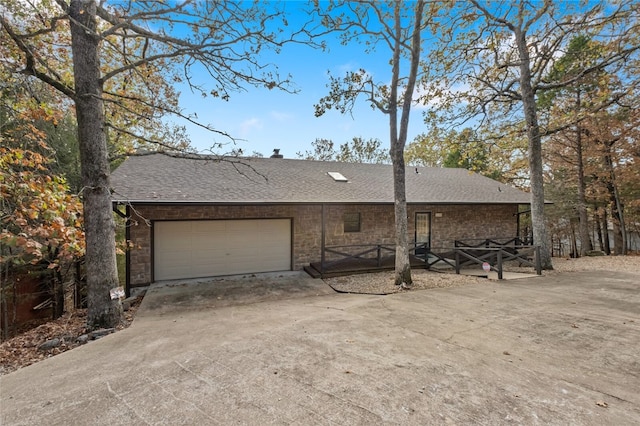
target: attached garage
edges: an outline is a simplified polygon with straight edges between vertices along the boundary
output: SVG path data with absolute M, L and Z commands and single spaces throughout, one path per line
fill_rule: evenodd
M 242 220 L 154 221 L 153 268 L 155 281 L 251 273 L 291 270 L 291 219 L 248 219 Z
M 298 160 L 277 158 L 247 158 L 191 155 L 182 153 L 147 154 L 127 158 L 111 175 L 114 209 L 127 220 L 125 237 L 133 248 L 126 253 L 126 286 L 128 295 L 161 280 L 294 270 L 301 270 L 310 263 L 322 260 L 327 247 L 393 245 L 395 240 L 393 185 L 393 173 L 391 165 Z M 430 243 L 435 247 L 452 247 L 455 240 L 482 238 L 513 238 L 518 232 L 517 218 L 518 206 L 530 204 L 530 195 L 498 182 L 463 169 L 419 167 L 414 173 L 407 174 L 408 241 Z

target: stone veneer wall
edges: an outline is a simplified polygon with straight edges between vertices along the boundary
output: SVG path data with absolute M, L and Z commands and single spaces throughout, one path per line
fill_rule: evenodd
M 431 247 L 436 248 L 448 248 L 453 247 L 456 240 L 495 238 L 514 238 L 517 234 L 517 205 L 436 205 L 432 206 L 409 206 L 409 233 L 412 239 L 415 234 L 415 212 L 431 212 Z
M 235 219 L 291 218 L 293 225 L 292 245 L 294 270 L 298 270 L 311 262 L 319 261 L 321 256 L 322 206 L 318 204 L 300 205 L 145 205 L 135 206 L 130 233 L 131 244 L 129 273 L 131 287 L 148 285 L 152 278 L 152 237 L 151 222 L 158 220 L 200 220 Z M 432 247 L 452 247 L 455 239 L 498 237 L 512 237 L 516 235 L 516 205 L 408 205 L 409 241 L 415 240 L 415 212 L 431 212 Z M 338 205 L 326 204 L 325 209 L 325 242 L 326 246 L 366 244 L 379 244 L 392 245 L 395 241 L 393 204 L 379 205 L 358 204 Z M 343 232 L 343 217 L 344 213 L 361 213 L 361 232 Z

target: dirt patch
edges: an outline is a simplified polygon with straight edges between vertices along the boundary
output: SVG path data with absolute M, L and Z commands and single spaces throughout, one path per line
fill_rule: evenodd
M 441 273 L 418 269 L 412 270 L 413 284 L 408 289 L 394 284 L 394 271 L 388 271 L 339 277 L 325 279 L 324 281 L 335 290 L 339 292 L 363 294 L 391 294 L 406 291 L 438 288 L 459 287 L 457 286 L 480 284 L 487 281 L 487 279 L 450 273 Z

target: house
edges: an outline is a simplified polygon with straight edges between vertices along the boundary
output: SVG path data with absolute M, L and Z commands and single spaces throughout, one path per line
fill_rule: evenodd
M 127 256 L 127 285 L 130 290 L 163 280 L 300 269 L 321 259 L 323 248 L 329 246 L 394 244 L 394 206 L 392 165 L 329 162 L 279 158 L 227 158 L 195 156 L 174 156 L 156 153 L 129 157 L 111 175 L 114 208 L 128 218 L 127 237 L 132 247 Z M 529 194 L 464 169 L 407 167 L 406 186 L 409 240 L 437 247 L 453 247 L 455 239 L 499 238 L 516 237 L 518 230 L 518 205 L 529 204 Z

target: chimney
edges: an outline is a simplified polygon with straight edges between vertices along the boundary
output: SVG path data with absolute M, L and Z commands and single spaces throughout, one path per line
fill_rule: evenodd
M 273 153 L 270 157 L 271 158 L 280 158 L 280 159 L 284 158 L 282 154 L 280 154 L 280 149 L 275 149 L 274 148 Z

